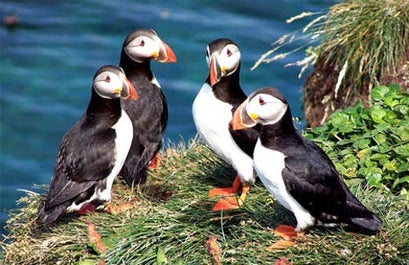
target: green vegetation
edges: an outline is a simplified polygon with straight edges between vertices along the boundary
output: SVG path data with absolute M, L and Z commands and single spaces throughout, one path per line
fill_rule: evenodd
M 396 84 L 389 87 L 379 86 L 373 89 L 371 95 L 371 108 L 365 108 L 360 102 L 354 106 L 344 110 L 335 112 L 323 126 L 307 132 L 306 136 L 321 146 L 335 163 L 337 168 L 341 174 L 355 184 L 360 183 L 367 183 L 384 191 L 403 194 L 409 200 L 408 188 L 409 184 L 409 94 L 401 92 L 402 88 Z
M 397 74 L 400 65 L 408 60 L 409 52 L 409 32 L 407 28 L 409 24 L 409 2 L 405 0 L 390 0 L 386 2 L 377 0 L 349 0 L 333 6 L 327 14 L 311 13 L 305 12 L 286 21 L 290 23 L 309 16 L 319 15 L 298 32 L 285 35 L 274 43 L 273 49 L 264 54 L 254 65 L 253 69 L 263 62 L 267 63 L 284 58 L 293 51 L 276 54 L 284 47 L 302 39 L 311 40 L 304 46 L 299 47 L 295 50 L 306 48 L 308 57 L 294 64 L 302 66 L 304 70 L 310 65 L 316 63 L 320 56 L 325 57 L 325 64 L 335 62 L 343 70 L 338 72 L 339 87 L 335 88 L 342 90 L 346 88 L 347 81 L 354 83 L 354 89 L 363 89 L 363 84 L 367 85 L 369 80 L 372 87 L 379 84 L 382 77 L 389 74 Z M 310 47 L 318 40 L 322 41 L 314 48 Z
M 152 171 L 146 184 L 135 188 L 134 193 L 120 180 L 115 182 L 113 193 L 113 203 L 119 205 L 128 205 L 118 214 L 109 214 L 102 211 L 84 216 L 67 215 L 55 226 L 48 230 L 42 230 L 36 226 L 35 219 L 45 197 L 31 191 L 19 201 L 22 208 L 14 211 L 7 227 L 10 233 L 1 244 L 5 264 L 76 264 L 80 265 L 95 264 L 174 264 L 220 264 L 220 260 L 225 264 L 271 264 L 283 257 L 293 264 L 405 264 L 409 257 L 409 241 L 406 237 L 409 233 L 409 207 L 406 199 L 362 184 L 353 186 L 352 190 L 365 205 L 380 215 L 384 222 L 382 231 L 377 235 L 364 235 L 346 231 L 343 227 L 330 228 L 314 227 L 304 236 L 297 240 L 297 246 L 285 250 L 271 251 L 267 248 L 280 239 L 273 234 L 273 229 L 280 223 L 295 225 L 295 220 L 292 214 L 279 205 L 259 181 L 252 189 L 243 208 L 229 212 L 215 213 L 210 210 L 217 199 L 208 198 L 207 193 L 210 188 L 227 186 L 232 183 L 234 176 L 233 170 L 202 144 L 194 141 L 187 147 L 183 145 L 170 147 L 162 153 L 162 162 L 161 167 Z M 98 233 L 90 234 L 90 223 Z M 321 139 L 320 145 L 330 145 Z M 334 158 L 337 165 L 341 162 Z M 101 243 L 106 249 L 100 248 Z
M 263 63 L 267 63 L 281 59 L 296 51 L 304 49 L 307 53 L 305 58 L 289 65 L 297 65 L 302 67 L 300 75 L 310 66 L 315 66 L 310 74 L 304 87 L 305 96 L 304 105 L 307 123 L 313 127 L 323 124 L 330 114 L 339 109 L 351 106 L 360 101 L 366 104 L 370 99 L 370 93 L 373 88 L 381 84 L 389 85 L 398 82 L 407 92 L 409 88 L 409 0 L 390 0 L 386 1 L 372 0 L 348 0 L 331 7 L 327 14 L 305 12 L 286 21 L 290 23 L 311 17 L 311 21 L 304 22 L 304 27 L 294 33 L 285 35 L 275 42 L 272 49 L 261 56 L 252 69 Z M 302 44 L 298 43 L 302 40 Z

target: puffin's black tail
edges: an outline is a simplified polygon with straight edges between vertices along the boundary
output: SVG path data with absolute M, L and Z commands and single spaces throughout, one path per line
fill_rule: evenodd
M 60 204 L 62 205 L 58 205 L 49 209 L 45 209 L 45 206 L 42 208 L 37 219 L 38 224 L 48 227 L 52 225 L 58 218 L 61 214 L 62 215 L 67 207 L 67 205 L 65 204 Z
M 345 218 L 347 223 L 353 224 L 362 228 L 375 232 L 380 230 L 382 225 L 382 222 L 379 216 L 369 210 L 363 206 L 355 205 L 356 204 L 351 205 L 350 202 L 347 202 L 344 213 L 345 213 L 346 217 Z
M 350 191 L 343 182 L 344 188 L 346 191 L 347 198 L 346 204 L 343 210 L 343 217 L 347 223 L 352 224 L 370 231 L 375 232 L 379 231 L 382 225 L 382 221 L 379 216 L 367 209 Z
M 119 174 L 125 180 L 129 187 L 133 187 L 133 186 L 141 184 L 145 184 L 147 180 L 147 167 L 146 167 L 138 172 L 134 173 L 130 173 L 130 172 L 129 168 L 125 165 L 124 165 Z

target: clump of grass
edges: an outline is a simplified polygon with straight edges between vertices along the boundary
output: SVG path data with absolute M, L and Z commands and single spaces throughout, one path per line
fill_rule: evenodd
M 263 62 L 267 63 L 284 58 L 290 53 L 303 48 L 308 48 L 307 52 L 310 56 L 294 64 L 303 66 L 302 70 L 315 63 L 319 57 L 325 55 L 324 63 L 336 62 L 338 66 L 342 67 L 338 78 L 338 90 L 342 85 L 342 80 L 350 75 L 356 83 L 356 88 L 360 88 L 364 78 L 369 78 L 372 85 L 379 85 L 380 76 L 387 73 L 395 74 L 402 61 L 408 59 L 409 53 L 409 2 L 405 0 L 390 0 L 386 1 L 370 0 L 350 0 L 333 6 L 327 14 L 306 12 L 287 20 L 288 24 L 306 17 L 317 16 L 300 31 L 285 35 L 273 44 L 274 48 L 263 55 L 255 64 L 252 69 L 254 69 Z M 286 53 L 276 54 L 283 47 L 301 39 L 309 39 L 305 45 Z M 322 40 L 316 48 L 310 48 L 318 40 Z
M 314 18 L 298 31 L 291 34 L 285 35 L 273 44 L 273 48 L 262 56 L 255 64 L 252 69 L 263 63 L 267 63 L 281 59 L 298 50 L 305 49 L 307 54 L 305 58 L 297 62 L 288 64 L 301 66 L 300 76 L 310 66 L 315 66 L 314 70 L 310 75 L 305 86 L 305 99 L 304 106 L 307 122 L 311 126 L 321 125 L 331 113 L 337 109 L 350 106 L 359 100 L 365 103 L 369 101 L 371 89 L 380 84 L 387 85 L 398 82 L 405 90 L 409 90 L 409 1 L 403 0 L 390 0 L 386 1 L 370 0 L 350 0 L 332 6 L 327 14 L 306 12 L 287 20 L 288 23 L 309 17 Z M 287 48 L 299 45 L 296 49 Z M 310 108 L 323 108 L 316 111 Z M 303 41 L 301 46 L 296 41 Z M 309 117 L 317 115 L 321 117 Z
M 4 259 L 7 264 L 93 264 L 104 261 L 108 264 L 210 264 L 221 259 L 224 264 L 271 264 L 280 257 L 285 257 L 294 264 L 332 264 L 336 263 L 357 264 L 403 264 L 409 259 L 409 243 L 407 239 L 409 211 L 407 201 L 359 186 L 355 187 L 354 191 L 364 204 L 379 214 L 384 221 L 384 226 L 380 234 L 371 236 L 347 232 L 341 227 L 328 229 L 314 228 L 297 242 L 297 246 L 283 251 L 271 252 L 266 249 L 279 239 L 273 234 L 273 228 L 282 223 L 295 225 L 295 220 L 292 214 L 279 205 L 258 181 L 252 189 L 245 204 L 241 209 L 230 212 L 215 213 L 210 210 L 217 199 L 207 198 L 208 190 L 214 186 L 229 186 L 235 177 L 233 170 L 202 144 L 194 141 L 187 146 L 181 145 L 170 147 L 162 153 L 162 162 L 161 167 L 152 171 L 146 184 L 135 188 L 133 192 L 120 180 L 116 181 L 113 192 L 113 203 L 118 204 L 132 204 L 132 208 L 117 214 L 99 212 L 83 216 L 67 215 L 56 225 L 48 230 L 40 230 L 34 222 L 45 196 L 30 192 L 19 201 L 26 206 L 13 212 L 7 226 L 10 233 L 1 244 Z M 89 240 L 87 233 L 88 222 L 94 224 L 108 250 L 104 253 L 99 253 Z M 214 260 L 205 243 L 210 239 L 216 239 L 221 251 L 220 257 Z

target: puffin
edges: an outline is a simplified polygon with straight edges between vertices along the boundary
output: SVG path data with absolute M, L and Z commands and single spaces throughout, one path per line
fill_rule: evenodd
M 134 86 L 138 88 L 139 100 L 121 100 L 122 106 L 130 118 L 133 124 L 134 136 L 129 153 L 120 174 L 131 188 L 137 184 L 142 184 L 146 182 L 147 178 L 147 167 L 154 168 L 158 165 L 158 153 L 162 145 L 163 138 L 166 130 L 168 117 L 168 109 L 166 97 L 152 71 L 150 63 L 152 59 L 162 63 L 172 63 L 177 61 L 176 55 L 170 47 L 163 41 L 159 37 L 155 31 L 151 29 L 138 29 L 129 34 L 123 42 L 120 58 L 119 66 L 122 67 L 127 77 Z
M 130 148 L 133 136 L 133 130 L 131 120 L 121 106 L 121 98 L 129 100 L 136 100 L 138 96 L 136 89 L 127 79 L 124 72 L 120 67 L 112 65 L 106 65 L 98 69 L 94 76 L 90 101 L 84 114 L 68 131 L 63 137 L 57 157 L 47 199 L 38 216 L 37 220 L 39 224 L 47 227 L 52 225 L 65 212 L 75 212 L 94 202 L 109 202 L 111 198 L 111 189 L 115 178 L 121 170 Z
M 231 210 L 239 208 L 244 202 L 252 184 L 254 184 L 255 180 L 252 156 L 256 142 L 258 138 L 258 131 L 254 128 L 237 131 L 232 130 L 230 122 L 236 109 L 247 97 L 240 85 L 240 66 L 241 55 L 238 44 L 231 40 L 226 38 L 219 38 L 212 41 L 207 45 L 206 54 L 206 59 L 210 72 L 208 76 L 194 100 L 192 107 L 192 112 L 194 123 L 199 134 L 206 144 L 222 159 L 231 165 L 236 170 L 237 174 L 234 180 L 232 187 L 220 188 L 215 188 L 209 191 L 209 197 L 220 196 L 224 196 L 213 206 L 213 211 Z M 239 194 L 238 198 L 235 194 Z
M 302 232 L 315 225 L 331 226 L 342 223 L 366 232 L 375 233 L 381 229 L 382 223 L 380 217 L 365 207 L 350 191 L 332 162 L 325 152 L 313 142 L 307 139 L 297 132 L 293 124 L 291 111 L 288 102 L 278 89 L 271 87 L 264 87 L 253 92 L 235 111 L 232 121 L 232 129 L 237 130 L 250 128 L 259 125 L 258 129 L 260 134 L 254 149 L 254 167 L 260 179 L 269 192 L 274 195 L 280 204 L 292 212 L 295 216 L 297 223 L 296 227 L 282 225 L 276 228 L 277 234 L 282 236 L 286 241 L 292 241 Z

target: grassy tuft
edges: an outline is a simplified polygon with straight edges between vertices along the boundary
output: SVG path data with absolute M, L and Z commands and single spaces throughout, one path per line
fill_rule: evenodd
M 273 233 L 273 228 L 282 223 L 295 225 L 294 216 L 278 204 L 258 181 L 252 189 L 245 204 L 241 209 L 230 212 L 213 213 L 211 209 L 216 200 L 207 197 L 208 190 L 213 187 L 230 185 L 234 177 L 234 171 L 203 145 L 194 141 L 188 145 L 172 146 L 162 153 L 162 165 L 151 172 L 147 184 L 135 188 L 133 193 L 121 180 L 116 181 L 113 192 L 113 204 L 131 204 L 132 208 L 117 214 L 99 212 L 80 217 L 73 215 L 64 216 L 60 222 L 49 230 L 42 230 L 37 227 L 34 221 L 45 197 L 35 193 L 29 193 L 18 202 L 25 206 L 13 212 L 7 226 L 10 233 L 1 244 L 3 257 L 6 264 L 96 264 L 104 260 L 108 264 L 212 264 L 216 260 L 222 260 L 223 264 L 271 264 L 280 257 L 285 257 L 294 264 L 404 264 L 409 258 L 409 241 L 406 237 L 409 233 L 409 211 L 407 201 L 359 186 L 352 188 L 364 204 L 378 213 L 384 221 L 384 227 L 380 234 L 371 236 L 347 232 L 342 227 L 332 228 L 314 228 L 297 242 L 297 246 L 286 250 L 273 252 L 266 249 L 279 239 Z M 94 224 L 108 250 L 104 255 L 98 252 L 88 238 L 87 231 L 88 222 Z M 206 243 L 210 239 L 215 240 L 214 244 L 221 248 L 220 257 L 211 257 L 217 253 L 208 250 Z
M 376 86 L 397 83 L 401 85 L 405 91 L 409 91 L 409 0 L 389 0 L 385 1 L 373 0 L 348 0 L 332 6 L 327 13 L 313 13 L 305 12 L 286 21 L 290 23 L 303 20 L 305 26 L 293 33 L 285 35 L 273 43 L 271 50 L 262 55 L 252 68 L 253 69 L 262 63 L 269 63 L 273 61 L 280 60 L 299 50 L 306 50 L 306 57 L 296 62 L 287 64 L 286 66 L 296 65 L 301 67 L 299 78 L 310 66 L 314 67 L 308 77 L 304 86 L 304 108 L 307 125 L 311 127 L 322 125 L 335 110 L 352 106 L 357 102 L 361 102 L 368 106 L 372 89 Z
M 294 64 L 303 66 L 302 70 L 315 63 L 318 57 L 325 55 L 325 63 L 335 62 L 341 68 L 346 68 L 339 72 L 339 87 L 344 77 L 352 76 L 357 89 L 363 84 L 362 79 L 369 78 L 372 85 L 379 85 L 379 78 L 385 74 L 396 74 L 397 68 L 409 58 L 409 2 L 405 0 L 390 0 L 386 1 L 370 0 L 350 0 L 332 6 L 328 14 L 305 12 L 286 21 L 290 23 L 308 17 L 315 16 L 315 18 L 298 31 L 284 36 L 273 44 L 273 49 L 264 54 L 255 64 L 252 69 L 256 68 L 261 63 L 267 63 L 284 58 L 289 54 L 303 48 L 307 48 L 307 52 L 310 56 Z M 305 45 L 299 47 L 293 51 L 276 54 L 283 48 L 300 40 L 307 40 Z M 314 48 L 310 48 L 318 39 L 322 42 Z

